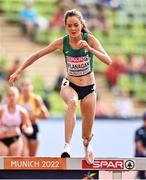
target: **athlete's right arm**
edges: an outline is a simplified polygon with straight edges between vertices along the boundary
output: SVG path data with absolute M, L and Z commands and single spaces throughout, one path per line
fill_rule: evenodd
M 0 108 L 0 125 L 2 125 L 2 121 L 1 120 L 3 111 L 1 106 Z
M 46 47 L 38 51 L 33 54 L 22 64 L 20 66 L 10 77 L 9 80 L 10 85 L 14 85 L 13 84 L 19 77 L 22 71 L 33 63 L 37 60 L 43 56 L 44 56 L 58 49 L 61 49 L 63 45 L 63 39 L 61 38 L 59 39 L 58 39 L 53 42 Z

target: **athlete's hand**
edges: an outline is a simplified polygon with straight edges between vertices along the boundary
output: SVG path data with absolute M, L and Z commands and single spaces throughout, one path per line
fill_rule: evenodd
M 14 82 L 18 80 L 20 77 L 20 73 L 21 72 L 17 71 L 11 75 L 9 79 L 9 82 L 10 86 L 13 86 Z
M 89 45 L 85 40 L 80 40 L 77 44 L 79 48 L 84 48 L 89 51 L 91 47 Z
M 24 124 L 22 127 L 22 131 L 26 133 L 27 135 L 31 135 L 33 133 L 33 129 L 32 126 L 26 127 Z

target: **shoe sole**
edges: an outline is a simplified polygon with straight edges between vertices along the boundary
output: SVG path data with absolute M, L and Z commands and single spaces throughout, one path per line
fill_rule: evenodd
M 67 152 L 63 152 L 61 155 L 61 158 L 70 158 L 70 156 Z

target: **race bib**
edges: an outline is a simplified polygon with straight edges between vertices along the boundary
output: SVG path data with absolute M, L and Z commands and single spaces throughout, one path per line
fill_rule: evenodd
M 91 66 L 90 59 L 89 55 L 85 55 L 87 56 L 78 57 L 74 57 L 66 56 L 67 70 L 69 75 L 74 76 L 82 76 L 87 74 L 91 72 Z

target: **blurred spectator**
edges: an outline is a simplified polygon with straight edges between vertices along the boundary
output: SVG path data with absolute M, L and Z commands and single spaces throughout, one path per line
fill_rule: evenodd
M 51 90 L 50 89 L 48 86 L 45 86 L 43 89 L 42 99 L 45 106 L 46 106 L 47 110 L 51 110 L 52 106 L 51 108 L 51 103 L 49 98 Z
M 110 7 L 110 5 L 112 1 L 113 0 L 100 0 L 100 4 L 101 4 L 107 7 Z
M 93 4 L 89 4 L 86 8 L 83 8 L 82 12 L 83 16 L 85 19 L 87 23 L 88 28 L 92 31 L 93 30 L 97 28 L 98 27 L 97 12 L 96 8 Z
M 98 21 L 98 28 L 104 35 L 108 35 L 111 29 L 111 25 L 107 14 L 107 9 L 104 5 L 100 4 L 99 3 L 98 9 L 98 13 L 97 17 Z
M 95 115 L 98 116 L 109 116 L 109 112 L 106 106 L 101 100 L 99 96 L 97 96 L 96 106 Z
M 6 72 L 2 65 L 0 63 L 0 81 L 4 81 L 6 78 Z
M 127 26 L 126 24 L 128 31 L 127 33 L 130 35 L 132 35 L 132 32 L 135 19 L 135 16 L 133 12 L 128 12 L 127 15 Z
M 100 0 L 100 3 L 107 7 L 114 9 L 118 9 L 121 8 L 121 4 L 120 0 Z
M 64 12 L 69 9 L 76 8 L 78 5 L 75 0 L 57 0 L 56 3 L 59 9 L 63 9 L 64 11 Z
M 124 63 L 123 64 L 123 60 L 119 55 L 115 54 L 112 58 L 113 62 L 110 66 L 108 66 L 105 72 L 106 77 L 109 88 L 115 88 L 117 85 L 118 78 L 121 73 L 126 73 L 126 67 Z
M 137 129 L 135 133 L 135 157 L 145 157 L 146 159 L 146 111 L 143 115 L 143 126 Z M 137 178 L 144 179 L 146 179 L 146 171 L 139 171 L 137 175 Z
M 111 8 L 114 9 L 121 9 L 122 5 L 122 2 L 119 0 L 111 0 L 110 5 Z
M 9 68 L 7 74 L 7 81 L 9 79 L 10 75 L 14 73 L 19 66 L 20 64 L 20 60 L 17 58 L 16 58 L 13 63 Z
M 136 59 L 134 54 L 133 53 L 129 53 L 127 56 L 127 64 L 126 62 L 127 71 L 128 75 L 132 77 L 132 76 L 137 75 L 138 67 L 137 69 L 136 63 Z
M 143 23 L 144 30 L 146 27 L 146 14 L 145 11 L 142 15 Z
M 85 7 L 86 9 L 89 4 L 96 5 L 97 4 L 97 0 L 89 0 L 91 1 L 85 0 L 75 0 L 76 2 L 77 3 L 78 3 L 80 7 L 85 9 Z
M 134 104 L 132 100 L 129 96 L 128 92 L 126 91 L 119 91 L 118 95 L 114 103 L 115 113 L 114 111 L 115 115 L 122 117 L 130 117 L 134 115 Z
M 38 15 L 37 16 L 37 12 L 33 7 L 33 2 L 32 0 L 29 0 L 25 1 L 25 3 L 24 7 L 20 12 L 20 16 L 22 28 L 23 31 L 27 36 L 28 37 L 32 40 L 33 40 L 33 38 L 35 30 L 36 23 L 36 19 Z
M 48 21 L 49 20 L 44 17 L 39 15 L 40 16 L 37 16 L 35 24 L 36 24 L 36 28 L 37 28 L 42 31 L 48 30 L 48 29 L 50 22 Z
M 144 55 L 144 57 L 142 61 L 139 66 L 138 71 L 145 79 L 146 75 L 146 55 Z
M 61 85 L 64 77 L 65 77 L 64 72 L 65 71 L 60 70 L 60 71 L 57 77 L 54 88 L 54 91 L 59 92 L 60 90 Z
M 63 8 L 59 8 L 58 10 L 53 16 L 49 26 L 51 27 L 49 28 L 56 27 L 63 28 L 64 24 L 64 9 Z

